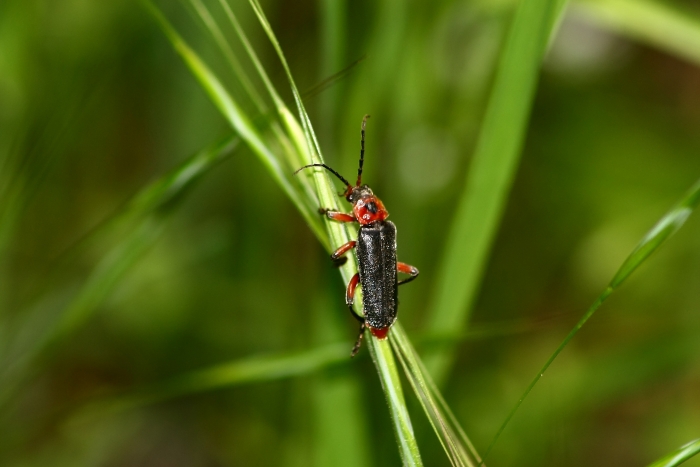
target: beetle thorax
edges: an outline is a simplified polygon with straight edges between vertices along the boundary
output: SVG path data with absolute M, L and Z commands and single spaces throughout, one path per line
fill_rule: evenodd
M 349 202 L 353 203 L 353 212 L 356 218 L 361 225 L 367 225 L 376 222 L 383 221 L 389 216 L 383 204 L 373 193 L 371 189 L 366 184 L 358 187 L 354 187 L 352 191 L 347 198 Z

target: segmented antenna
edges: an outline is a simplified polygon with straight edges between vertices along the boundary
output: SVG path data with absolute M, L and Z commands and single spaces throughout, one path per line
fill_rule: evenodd
M 330 167 L 324 164 L 316 163 L 308 165 L 307 165 L 300 168 L 294 172 L 294 176 L 295 175 L 300 171 L 307 168 L 314 167 L 322 167 L 328 170 L 329 171 L 342 181 L 347 187 L 351 186 L 349 182 L 342 176 L 340 174 Z
M 365 115 L 362 122 L 361 129 L 361 154 L 359 164 L 358 172 L 358 176 L 356 186 L 360 187 L 363 168 L 364 157 L 365 147 L 365 130 L 367 119 L 370 118 L 370 115 Z

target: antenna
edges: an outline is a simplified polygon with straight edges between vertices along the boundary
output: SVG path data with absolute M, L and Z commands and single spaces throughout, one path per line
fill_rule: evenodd
M 370 118 L 370 115 L 365 115 L 362 122 L 361 129 L 361 152 L 358 171 L 358 176 L 356 186 L 360 187 L 363 168 L 364 157 L 365 147 L 365 130 L 367 119 Z
M 337 172 L 333 169 L 325 164 L 315 163 L 316 164 L 312 164 L 304 166 L 295 171 L 294 174 L 295 175 L 300 171 L 307 168 L 314 167 L 322 167 L 328 170 L 329 171 L 341 180 L 347 187 L 351 186 L 348 181 Z

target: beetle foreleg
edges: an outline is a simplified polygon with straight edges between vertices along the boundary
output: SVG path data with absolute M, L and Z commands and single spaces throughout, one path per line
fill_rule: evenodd
M 397 285 L 401 285 L 409 282 L 415 279 L 419 274 L 419 270 L 415 267 L 402 262 L 397 262 L 397 271 L 403 273 L 408 274 L 412 277 L 399 281 Z
M 345 222 L 343 223 L 352 222 L 357 222 L 356 218 L 351 214 L 343 213 L 342 212 L 329 210 L 325 208 L 320 208 L 318 212 L 326 216 L 330 219 L 339 222 Z

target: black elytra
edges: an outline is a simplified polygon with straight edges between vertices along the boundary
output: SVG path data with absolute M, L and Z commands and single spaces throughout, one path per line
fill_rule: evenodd
M 365 323 L 372 329 L 382 329 L 390 327 L 396 319 L 398 304 L 398 290 L 396 244 L 396 226 L 390 221 L 382 221 L 367 225 L 362 225 L 359 230 L 356 248 L 360 282 L 363 292 L 363 308 Z

